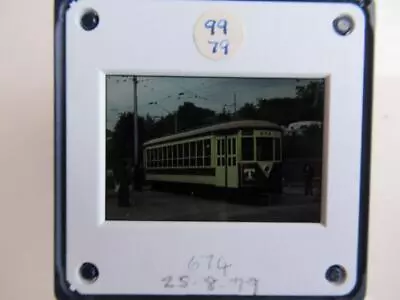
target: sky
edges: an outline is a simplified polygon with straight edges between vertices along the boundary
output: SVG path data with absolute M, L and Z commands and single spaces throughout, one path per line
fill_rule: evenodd
M 306 84 L 309 80 L 303 80 L 299 82 L 293 79 L 261 79 L 239 78 L 199 78 L 177 77 L 138 77 L 138 84 L 137 88 L 138 96 L 138 107 L 139 115 L 144 116 L 148 114 L 154 117 L 166 116 L 169 112 L 174 112 L 181 105 L 185 102 L 192 102 L 197 106 L 211 109 L 217 112 L 222 112 L 226 104 L 226 111 L 233 111 L 234 98 L 236 97 L 237 109 L 249 102 L 256 103 L 256 98 L 272 98 L 295 97 L 296 86 Z M 107 128 L 112 130 L 121 112 L 133 111 L 133 82 L 132 78 L 113 75 L 107 78 L 106 98 L 107 104 Z

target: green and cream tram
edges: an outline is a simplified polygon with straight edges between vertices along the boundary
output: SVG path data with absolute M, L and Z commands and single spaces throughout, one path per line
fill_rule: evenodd
M 223 123 L 155 139 L 148 141 L 144 144 L 144 164 L 146 181 L 155 185 L 176 184 L 194 187 L 210 187 L 280 193 L 282 189 L 282 130 L 278 125 L 265 121 L 246 120 Z

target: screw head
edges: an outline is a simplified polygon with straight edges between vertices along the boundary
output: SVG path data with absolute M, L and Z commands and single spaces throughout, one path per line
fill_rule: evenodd
M 346 279 L 346 271 L 343 266 L 338 265 L 334 265 L 330 267 L 329 267 L 325 274 L 326 280 L 332 283 L 337 284 L 342 284 Z
M 89 262 L 86 262 L 82 264 L 79 270 L 79 273 L 82 279 L 83 279 L 87 282 L 92 283 L 96 281 L 98 279 L 99 275 L 99 271 L 97 267 L 93 264 Z
M 95 10 L 89 9 L 81 16 L 81 23 L 80 21 L 81 26 L 85 31 L 89 31 L 93 30 L 98 26 L 99 22 L 99 16 Z
M 334 29 L 339 35 L 344 36 L 351 34 L 355 27 L 355 23 L 352 17 L 348 15 L 342 15 L 338 17 L 333 21 L 333 25 Z

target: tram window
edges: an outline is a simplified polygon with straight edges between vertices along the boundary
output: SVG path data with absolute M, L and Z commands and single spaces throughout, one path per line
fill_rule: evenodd
M 162 167 L 166 167 L 167 157 L 166 152 L 166 148 L 164 145 L 162 148 Z
M 197 151 L 197 157 L 202 157 L 203 155 L 203 140 L 199 140 L 201 141 L 197 141 L 196 145 Z
M 177 155 L 178 163 L 177 163 L 179 167 L 182 167 L 183 165 L 183 146 L 182 144 L 178 144 L 178 150 Z
M 235 166 L 236 164 L 236 159 L 234 156 L 232 159 L 232 165 Z
M 242 139 L 242 160 L 253 160 L 254 156 L 254 151 L 253 138 L 247 137 L 243 138 Z
M 166 156 L 164 158 L 164 162 L 165 160 L 164 166 L 167 167 L 169 166 L 169 158 L 168 153 L 169 147 L 167 146 L 165 146 L 166 152 Z
M 152 151 L 150 148 L 148 151 L 148 167 L 152 167 Z
M 220 149 L 221 145 L 221 141 L 219 140 L 217 140 L 217 155 L 220 155 L 221 153 Z
M 212 140 L 208 139 L 204 141 L 205 154 L 204 155 L 204 165 L 206 166 L 210 166 L 211 164 L 211 141 Z
M 171 159 L 171 146 L 167 146 L 167 158 L 168 160 Z
M 225 140 L 222 140 L 222 145 L 221 154 L 224 155 L 225 155 Z
M 203 156 L 203 140 L 201 140 L 197 142 L 197 156 Z
M 189 143 L 185 143 L 184 146 L 184 157 L 189 157 Z
M 227 150 L 228 154 L 231 154 L 231 150 L 232 152 L 231 147 L 232 149 L 231 144 L 232 140 L 230 139 L 228 139 L 227 142 Z
M 175 145 L 171 146 L 173 147 L 173 167 L 176 167 L 177 165 L 177 145 Z
M 160 147 L 158 148 L 157 149 L 158 154 L 157 159 L 157 166 L 160 167 L 161 167 L 162 159 L 162 148 Z
M 189 166 L 189 143 L 184 143 L 183 146 L 184 153 L 183 151 L 184 157 L 184 161 L 183 163 L 185 167 Z
M 196 156 L 195 147 L 195 142 L 190 142 L 190 157 L 194 157 Z
M 274 139 L 275 141 L 275 160 L 281 160 L 281 142 L 280 138 L 276 138 Z
M 205 155 L 206 156 L 210 156 L 211 154 L 211 141 L 212 140 L 208 139 L 204 141 Z
M 262 137 L 264 138 L 257 138 L 256 140 L 257 160 L 260 161 L 266 161 L 273 160 L 273 139 L 271 138 L 266 138 Z
M 232 141 L 232 154 L 234 154 L 235 156 L 236 152 L 236 138 L 233 138 Z
M 230 156 L 228 159 L 228 166 L 231 166 L 232 165 L 232 161 Z
M 172 163 L 171 158 L 171 146 L 167 146 L 167 167 L 170 167 Z

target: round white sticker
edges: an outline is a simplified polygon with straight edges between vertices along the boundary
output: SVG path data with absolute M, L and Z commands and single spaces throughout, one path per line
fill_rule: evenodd
M 194 28 L 194 41 L 199 52 L 204 56 L 210 59 L 219 60 L 233 55 L 237 51 L 241 44 L 243 39 L 243 30 L 242 25 L 239 20 L 232 16 L 220 11 L 212 11 L 206 13 L 199 18 Z

